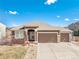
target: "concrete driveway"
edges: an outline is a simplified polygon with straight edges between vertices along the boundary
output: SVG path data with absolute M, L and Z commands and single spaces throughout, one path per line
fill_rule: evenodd
M 37 59 L 79 59 L 79 47 L 71 43 L 39 43 L 38 46 Z

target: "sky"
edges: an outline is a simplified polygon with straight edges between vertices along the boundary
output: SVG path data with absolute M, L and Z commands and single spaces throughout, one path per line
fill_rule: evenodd
M 0 0 L 0 22 L 1 22 L 7 26 L 10 27 L 22 25 L 27 23 L 36 21 L 45 22 L 51 25 L 62 26 L 67 26 L 72 23 L 75 22 L 79 21 L 79 0 Z

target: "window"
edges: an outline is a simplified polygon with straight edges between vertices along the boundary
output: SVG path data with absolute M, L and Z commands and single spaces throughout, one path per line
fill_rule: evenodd
M 24 31 L 20 30 L 19 31 L 15 31 L 15 38 L 18 39 L 23 39 L 24 37 Z

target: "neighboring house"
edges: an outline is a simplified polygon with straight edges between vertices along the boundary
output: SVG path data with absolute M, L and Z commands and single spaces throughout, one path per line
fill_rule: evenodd
M 0 39 L 5 39 L 6 37 L 6 25 L 5 25 L 1 23 L 0 24 Z
M 22 26 L 15 27 L 10 29 L 11 33 L 11 36 L 14 43 L 24 43 L 26 41 L 34 42 L 43 43 L 50 43 L 55 42 L 53 43 L 58 42 L 68 42 L 72 40 L 72 31 L 66 28 L 54 26 L 49 25 L 45 23 L 37 22 L 32 22 L 34 23 L 30 23 Z

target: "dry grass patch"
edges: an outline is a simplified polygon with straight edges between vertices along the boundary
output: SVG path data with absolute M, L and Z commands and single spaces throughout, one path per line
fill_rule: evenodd
M 31 46 L 29 47 L 27 52 L 24 58 L 25 59 L 37 59 L 37 45 L 35 44 L 31 44 L 33 45 L 29 45 Z
M 27 51 L 27 50 L 28 49 L 23 46 L 0 46 L 0 59 L 22 59 Z

